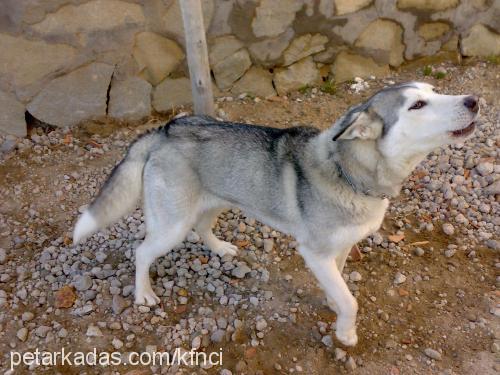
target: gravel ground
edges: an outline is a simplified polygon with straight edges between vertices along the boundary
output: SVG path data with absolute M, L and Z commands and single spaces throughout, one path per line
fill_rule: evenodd
M 442 93 L 475 93 L 481 97 L 482 121 L 472 140 L 433 152 L 408 179 L 400 197 L 392 202 L 381 230 L 361 243 L 362 259 L 348 262 L 344 276 L 359 302 L 359 344 L 353 348 L 343 348 L 334 336 L 335 315 L 326 306 L 324 296 L 297 253 L 295 240 L 233 210 L 220 216 L 214 233 L 241 248 L 239 257 L 218 257 L 206 249 L 195 232 L 151 268 L 153 286 L 162 303 L 156 308 L 133 306 L 134 250 L 146 235 L 141 209 L 75 248 L 71 244 L 71 230 L 77 215 L 96 193 L 115 163 L 121 158 L 129 142 L 146 129 L 159 125 L 167 118 L 152 118 L 147 124 L 137 127 L 108 123 L 88 123 L 70 131 L 33 127 L 29 139 L 0 138 L 0 370 L 9 374 L 10 351 L 57 350 L 121 352 L 124 357 L 130 352 L 186 350 L 222 351 L 223 365 L 209 368 L 169 366 L 54 367 L 20 366 L 14 373 L 109 374 L 286 374 L 293 373 L 316 374 L 350 373 L 359 374 L 496 374 L 500 369 L 500 362 L 495 362 L 500 350 L 499 259 L 500 206 L 499 111 L 500 67 L 491 63 L 471 62 L 463 66 L 443 64 L 433 67 L 446 74 L 442 80 L 422 75 L 421 69 L 402 71 L 385 80 L 367 80 L 339 86 L 334 96 L 315 89 L 272 100 L 244 97 L 218 99 L 218 115 L 223 118 L 280 127 L 307 124 L 326 129 L 350 104 L 358 102 L 387 83 L 418 79 L 434 83 Z

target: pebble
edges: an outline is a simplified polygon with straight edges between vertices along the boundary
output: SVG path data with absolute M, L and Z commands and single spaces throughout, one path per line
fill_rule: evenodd
M 92 286 L 92 279 L 87 275 L 78 275 L 74 283 L 74 287 L 75 287 L 77 291 L 85 291 L 91 288 Z
M 266 329 L 268 325 L 266 321 L 263 319 L 259 319 L 256 323 L 256 328 L 258 331 L 262 331 Z
M 394 283 L 397 284 L 401 284 L 405 282 L 407 278 L 405 275 L 400 272 L 397 272 L 394 279 Z
M 450 258 L 454 256 L 457 250 L 455 249 L 449 249 L 444 252 L 445 257 Z
M 442 229 L 445 234 L 450 236 L 454 234 L 455 230 L 453 225 L 449 223 L 445 223 L 442 225 Z
M 335 356 L 335 360 L 338 361 L 344 361 L 345 358 L 347 354 L 347 352 L 340 348 L 335 348 L 334 352 Z
M 0 249 L 0 265 L 6 264 L 5 263 L 7 259 L 7 254 L 5 249 L 1 248 Z
M 424 255 L 425 253 L 424 249 L 420 248 L 421 247 L 416 247 L 414 250 L 414 255 L 419 256 L 419 257 Z
M 349 371 L 352 371 L 356 369 L 357 367 L 356 363 L 353 357 L 349 357 L 346 362 L 345 364 L 345 368 Z
M 322 340 L 321 340 L 324 345 L 330 348 L 331 347 L 333 346 L 333 340 L 331 335 L 326 335 L 322 337 Z
M 112 309 L 114 314 L 117 315 L 121 314 L 128 306 L 128 302 L 124 298 L 119 295 L 115 294 L 114 296 L 113 294 L 112 305 Z
M 354 282 L 357 282 L 362 280 L 362 276 L 359 272 L 355 271 L 352 271 L 349 276 L 350 280 Z
M 91 337 L 99 337 L 103 336 L 102 332 L 99 327 L 98 327 L 94 325 L 89 325 L 86 332 L 86 336 Z
M 424 354 L 428 357 L 432 359 L 440 361 L 442 358 L 441 354 L 436 350 L 431 348 L 427 348 L 424 350 Z
M 246 265 L 240 265 L 232 270 L 231 274 L 236 277 L 241 279 L 245 277 L 247 274 L 251 272 L 251 269 Z
M 494 167 L 493 163 L 489 162 L 481 162 L 483 163 L 479 163 L 476 167 L 477 172 L 482 176 L 485 176 L 489 175 L 494 172 Z
M 28 334 L 28 329 L 24 327 L 17 331 L 16 335 L 19 340 L 23 342 L 27 340 Z
M 268 253 L 272 251 L 274 247 L 274 239 L 270 238 L 271 239 L 264 239 L 263 244 L 264 251 Z

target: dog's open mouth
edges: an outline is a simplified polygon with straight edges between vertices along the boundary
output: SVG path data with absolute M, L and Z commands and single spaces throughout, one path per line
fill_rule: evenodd
M 462 137 L 470 135 L 473 132 L 475 128 L 476 123 L 475 122 L 471 122 L 467 127 L 454 131 L 450 132 L 452 136 L 457 137 Z

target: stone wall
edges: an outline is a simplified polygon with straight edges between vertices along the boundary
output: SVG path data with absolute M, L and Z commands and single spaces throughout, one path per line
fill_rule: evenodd
M 86 120 L 108 117 L 126 121 L 138 121 L 155 111 L 162 112 L 190 102 L 190 88 L 185 57 L 182 21 L 178 1 L 170 0 L 3 0 L 0 9 L 0 131 L 22 136 L 26 134 L 25 112 L 44 122 L 57 126 L 72 126 Z M 438 54 L 460 54 L 464 56 L 488 56 L 500 54 L 500 0 L 202 0 L 209 45 L 209 57 L 216 95 L 248 93 L 262 97 L 281 95 L 308 85 L 317 85 L 327 78 L 340 82 L 357 76 L 384 75 L 407 61 Z

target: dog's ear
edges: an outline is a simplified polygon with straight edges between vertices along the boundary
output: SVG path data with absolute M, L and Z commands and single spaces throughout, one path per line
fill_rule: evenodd
M 338 126 L 336 134 L 332 137 L 334 141 L 339 140 L 347 140 L 358 139 L 365 140 L 376 139 L 382 134 L 383 124 L 380 118 L 374 111 L 369 108 L 362 111 L 349 113 L 345 117 L 339 124 L 335 124 L 334 129 Z

